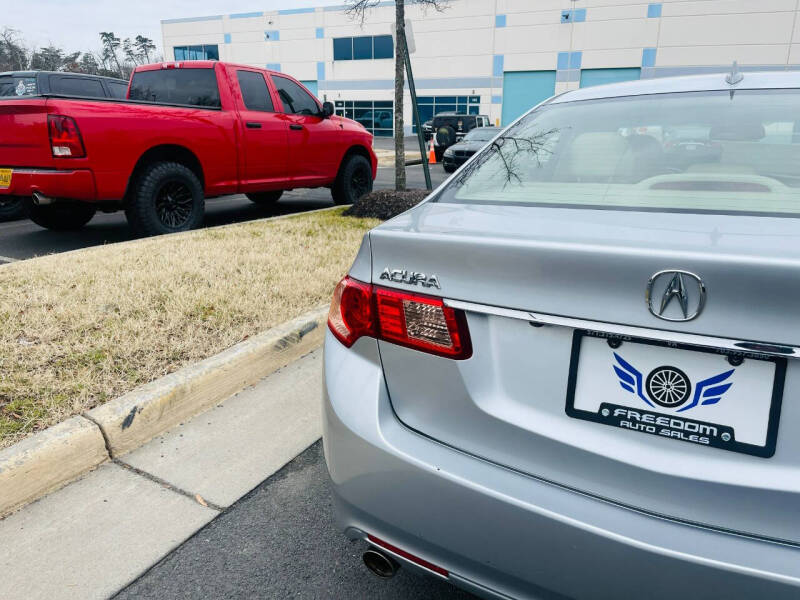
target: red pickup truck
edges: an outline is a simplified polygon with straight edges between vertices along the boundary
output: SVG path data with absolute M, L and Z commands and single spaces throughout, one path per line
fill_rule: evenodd
M 330 186 L 334 202 L 347 205 L 370 190 L 378 168 L 371 135 L 360 123 L 334 115 L 331 102 L 320 103 L 303 85 L 287 75 L 247 66 L 205 61 L 163 63 L 138 67 L 132 75 L 127 100 L 87 99 L 54 94 L 0 99 L 0 195 L 31 198 L 31 220 L 53 230 L 80 229 L 97 211 L 125 210 L 130 225 L 138 235 L 154 235 L 193 229 L 202 223 L 205 199 L 240 192 L 256 203 L 274 203 L 286 189 Z

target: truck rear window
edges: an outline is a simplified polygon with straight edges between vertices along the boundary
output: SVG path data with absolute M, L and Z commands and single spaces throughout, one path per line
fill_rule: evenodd
M 32 96 L 37 95 L 38 91 L 36 78 L 31 76 L 0 76 L 0 97 L 11 97 Z
M 681 212 L 710 212 L 730 214 L 776 214 L 800 216 L 800 96 L 797 90 L 738 90 L 661 94 L 547 104 L 508 128 L 457 175 L 437 199 L 441 202 L 527 205 Z
M 165 70 L 143 71 L 134 73 L 131 84 L 130 93 L 130 100 L 136 100 L 172 104 L 218 108 L 221 106 L 218 85 L 214 69 L 163 69 Z

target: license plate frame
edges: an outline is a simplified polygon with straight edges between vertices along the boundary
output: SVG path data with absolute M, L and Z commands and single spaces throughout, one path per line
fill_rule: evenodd
M 702 443 L 687 439 L 679 438 L 675 440 L 718 448 L 724 450 L 765 458 L 770 458 L 775 454 L 787 363 L 787 358 L 751 352 L 737 353 L 715 348 L 625 336 L 613 336 L 606 333 L 582 329 L 575 329 L 573 334 L 565 410 L 569 417 L 623 429 L 614 413 L 614 409 L 622 407 L 611 402 L 601 402 L 597 413 L 576 408 L 575 403 L 575 396 L 578 379 L 578 369 L 583 338 L 589 337 L 620 340 L 625 344 L 630 343 L 662 347 L 666 349 L 674 348 L 717 355 L 728 355 L 741 356 L 747 360 L 756 360 L 772 362 L 775 367 L 767 426 L 766 441 L 763 446 L 738 441 L 734 438 L 724 444 L 721 439 L 713 440 L 709 443 Z M 678 416 L 679 420 L 688 423 L 709 425 L 718 429 L 721 436 L 727 429 L 733 434 L 732 426 Z M 644 404 L 638 412 L 645 414 L 664 415 L 664 412 L 648 410 Z M 649 435 L 664 436 L 648 430 L 638 430 Z M 603 409 L 610 409 L 610 414 L 602 415 Z
M 10 189 L 13 176 L 13 169 L 0 169 L 0 189 L 6 190 Z

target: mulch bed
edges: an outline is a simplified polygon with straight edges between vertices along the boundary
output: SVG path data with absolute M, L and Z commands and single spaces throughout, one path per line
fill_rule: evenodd
M 414 189 L 399 192 L 392 190 L 381 190 L 372 192 L 362 197 L 343 213 L 344 215 L 362 218 L 375 218 L 383 220 L 388 220 L 408 210 L 416 205 L 430 194 L 427 190 Z

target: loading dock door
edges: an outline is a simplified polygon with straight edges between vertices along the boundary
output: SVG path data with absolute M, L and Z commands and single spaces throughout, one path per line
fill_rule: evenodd
M 502 115 L 502 125 L 506 126 L 537 104 L 553 95 L 555 91 L 556 71 L 530 71 L 516 72 L 504 72 Z

